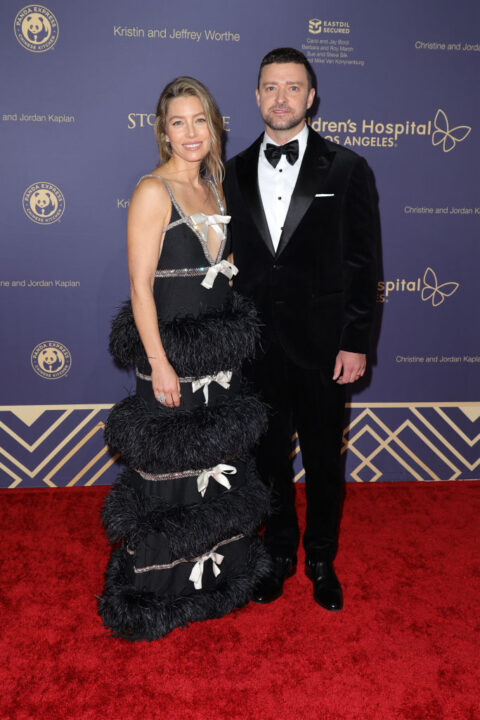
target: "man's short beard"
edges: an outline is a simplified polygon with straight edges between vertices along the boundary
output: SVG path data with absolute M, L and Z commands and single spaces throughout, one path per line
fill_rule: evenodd
M 266 126 L 272 130 L 279 131 L 287 131 L 295 127 L 301 123 L 305 118 L 305 114 L 299 115 L 282 120 L 278 118 L 278 125 L 275 124 L 275 120 L 270 117 L 264 116 L 262 118 Z M 286 122 L 288 124 L 282 124 Z
M 264 120 L 265 124 L 269 129 L 277 131 L 283 130 L 287 131 L 293 128 L 299 124 L 300 120 L 296 119 L 298 120 L 292 120 L 286 125 L 282 124 L 280 125 L 276 125 L 272 123 L 268 120 Z

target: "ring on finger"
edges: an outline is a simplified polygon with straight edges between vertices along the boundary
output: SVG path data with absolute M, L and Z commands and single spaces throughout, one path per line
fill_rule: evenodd
M 165 395 L 161 393 L 157 393 L 155 397 L 161 403 L 165 403 L 166 399 L 166 397 Z

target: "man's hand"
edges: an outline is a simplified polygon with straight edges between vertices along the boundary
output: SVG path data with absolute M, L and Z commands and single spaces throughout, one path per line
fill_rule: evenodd
M 354 382 L 364 375 L 366 368 L 366 354 L 356 353 L 340 350 L 337 355 L 334 369 L 333 380 L 340 384 L 346 384 Z

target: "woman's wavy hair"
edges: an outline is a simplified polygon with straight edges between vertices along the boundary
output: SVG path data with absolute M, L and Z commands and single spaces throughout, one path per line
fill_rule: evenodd
M 211 138 L 210 150 L 202 162 L 201 171 L 204 176 L 210 176 L 219 188 L 224 178 L 224 167 L 221 159 L 222 147 L 223 120 L 217 105 L 211 93 L 204 84 L 192 77 L 186 76 L 181 76 L 168 83 L 162 92 L 157 104 L 154 126 L 154 132 L 159 150 L 160 158 L 163 163 L 168 161 L 172 155 L 171 147 L 166 140 L 166 117 L 170 100 L 180 97 L 189 96 L 197 97 L 202 104 Z

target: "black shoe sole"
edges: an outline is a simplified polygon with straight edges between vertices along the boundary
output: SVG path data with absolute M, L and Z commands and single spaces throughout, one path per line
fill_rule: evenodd
M 313 595 L 314 601 L 321 607 L 326 610 L 330 612 L 337 612 L 343 610 L 343 599 L 340 606 L 340 607 L 331 608 L 333 607 L 328 607 L 319 601 L 314 592 Z M 305 565 L 305 574 L 313 583 L 315 580 L 315 578 L 313 570 L 309 565 Z
M 338 612 L 342 610 L 343 608 L 343 601 L 340 607 L 336 607 L 332 608 L 333 607 L 328 607 L 321 603 L 314 593 L 313 596 L 314 600 L 318 605 L 324 609 L 329 612 Z
M 269 595 L 265 598 L 260 598 L 253 596 L 252 601 L 258 604 L 267 604 L 272 602 L 279 598 L 283 593 L 283 584 L 285 580 L 291 577 L 295 574 L 297 567 L 296 562 L 286 573 L 283 580 L 282 585 L 278 593 L 273 595 Z
M 283 587 L 282 590 L 277 594 L 273 596 L 268 596 L 265 598 L 252 597 L 252 602 L 264 605 L 273 602 L 279 598 L 280 598 L 283 593 Z

